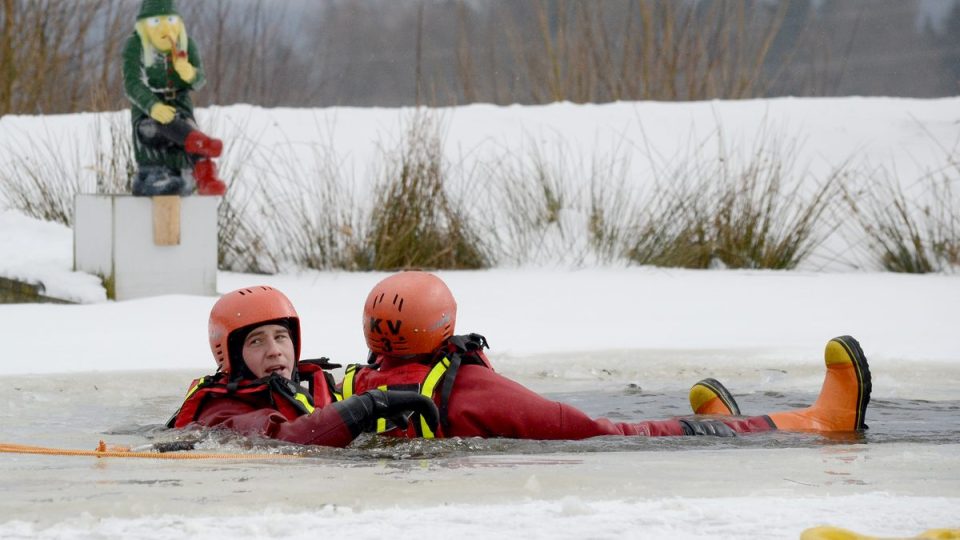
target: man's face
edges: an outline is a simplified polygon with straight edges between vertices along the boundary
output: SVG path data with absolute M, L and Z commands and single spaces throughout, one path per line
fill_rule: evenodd
M 149 40 L 153 47 L 162 52 L 168 52 L 172 50 L 183 28 L 180 17 L 176 15 L 163 15 L 161 16 L 151 17 L 144 19 L 146 32 Z
M 275 373 L 291 380 L 295 359 L 295 347 L 289 331 L 284 325 L 268 324 L 256 328 L 247 335 L 243 343 L 242 354 L 243 359 L 249 369 L 258 379 Z

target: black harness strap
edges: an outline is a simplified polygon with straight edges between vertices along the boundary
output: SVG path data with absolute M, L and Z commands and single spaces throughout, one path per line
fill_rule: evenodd
M 459 354 L 454 354 L 449 358 L 450 365 L 443 377 L 440 396 L 440 403 L 438 408 L 442 427 L 448 430 L 449 426 L 448 410 L 449 408 L 449 399 L 452 392 L 458 371 L 462 363 L 462 356 Z
M 479 334 L 471 333 L 472 334 L 451 336 L 447 342 L 455 349 L 446 357 L 450 360 L 450 365 L 444 375 L 444 379 L 441 388 L 439 409 L 441 424 L 444 428 L 449 428 L 449 419 L 448 415 L 449 401 L 459 369 L 465 357 L 469 360 L 473 357 L 472 353 L 489 347 L 485 337 Z M 483 364 L 475 360 L 471 363 Z

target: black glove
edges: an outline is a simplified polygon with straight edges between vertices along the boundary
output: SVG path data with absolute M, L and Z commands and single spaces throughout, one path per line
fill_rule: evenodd
M 396 427 L 404 428 L 407 424 L 407 418 L 411 412 L 419 415 L 425 420 L 432 431 L 436 431 L 439 423 L 439 412 L 433 400 L 416 392 L 392 390 L 371 390 L 335 403 L 331 406 L 336 408 L 344 422 L 354 435 L 368 431 L 375 431 L 377 418 L 386 418 L 391 420 Z
M 682 427 L 684 435 L 705 436 L 730 437 L 736 436 L 735 432 L 727 425 L 719 420 L 707 419 L 681 418 L 679 421 Z

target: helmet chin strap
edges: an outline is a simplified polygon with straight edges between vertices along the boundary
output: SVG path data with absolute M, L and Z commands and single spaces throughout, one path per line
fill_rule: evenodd
M 297 385 L 301 384 L 300 383 L 299 373 L 298 368 L 299 360 L 295 360 L 292 368 L 290 380 Z
M 231 362 L 230 379 L 231 381 L 243 379 L 255 380 L 257 377 L 250 369 L 242 358 L 236 358 L 238 359 L 231 358 Z

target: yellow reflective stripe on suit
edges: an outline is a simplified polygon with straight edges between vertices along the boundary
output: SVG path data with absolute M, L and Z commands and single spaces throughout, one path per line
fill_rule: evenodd
M 422 384 L 420 393 L 425 396 L 432 399 L 433 394 L 436 387 L 440 380 L 449 368 L 451 364 L 450 360 L 445 357 L 433 367 Z M 426 421 L 421 417 L 420 421 L 422 437 L 427 438 L 435 438 L 435 434 L 430 428 Z
M 426 378 L 420 385 L 420 394 L 432 399 L 435 390 L 437 385 L 451 365 L 451 361 L 445 357 L 432 367 Z M 346 399 L 350 397 L 354 394 L 354 384 L 356 374 L 360 367 L 357 363 L 347 366 L 344 374 L 344 378 L 341 387 L 341 399 Z M 421 433 L 424 438 L 435 438 L 435 434 L 430 428 L 425 420 L 421 417 L 420 422 Z M 380 417 L 377 421 L 377 433 L 381 433 L 387 430 L 387 424 L 386 419 Z M 382 385 L 377 388 L 384 391 L 389 389 L 389 385 Z

